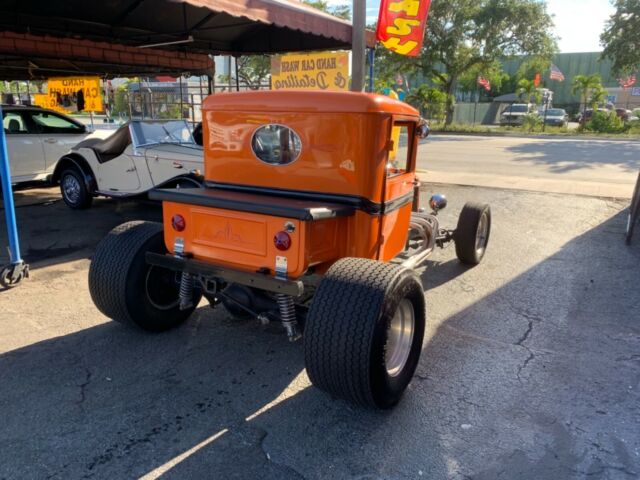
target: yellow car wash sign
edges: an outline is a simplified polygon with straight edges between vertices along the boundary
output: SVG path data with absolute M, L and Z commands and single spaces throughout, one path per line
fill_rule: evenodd
M 48 96 L 50 105 L 56 105 L 59 109 L 69 112 L 85 111 L 88 112 L 103 112 L 103 103 L 99 77 L 61 77 L 48 79 Z
M 289 89 L 308 90 L 331 90 L 335 91 L 348 90 L 348 72 L 349 58 L 347 52 L 329 52 L 313 54 L 292 54 L 272 57 L 271 66 L 271 82 L 273 90 Z
M 53 110 L 62 113 L 67 113 L 67 111 L 58 105 L 55 97 L 51 97 L 47 94 L 33 94 L 34 101 L 34 105 L 47 109 Z

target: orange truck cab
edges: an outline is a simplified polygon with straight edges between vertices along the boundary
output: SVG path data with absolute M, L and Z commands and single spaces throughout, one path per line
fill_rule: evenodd
M 389 261 L 404 249 L 412 208 L 415 178 L 415 132 L 420 120 L 418 112 L 408 105 L 382 96 L 341 93 L 273 91 L 209 96 L 203 105 L 206 190 L 157 190 L 151 197 L 164 201 L 164 224 L 169 227 L 177 215 L 184 219 L 185 229 L 165 228 L 165 243 L 171 252 L 177 238 L 183 239 L 185 249 L 197 259 L 247 271 L 277 271 L 277 261 L 286 266 L 285 277 L 295 279 L 311 271 L 322 273 L 339 258 L 355 257 Z M 402 146 L 395 145 L 391 135 L 393 127 L 403 131 Z M 398 160 L 392 171 L 388 164 L 389 152 L 395 149 Z M 283 244 L 273 241 L 279 233 L 286 239 Z
M 477 264 L 483 256 L 489 236 L 491 219 L 488 205 L 465 205 L 455 232 L 440 228 L 436 212 L 447 204 L 443 196 L 431 197 L 432 213 L 425 213 L 419 204 L 419 184 L 415 177 L 417 147 L 429 130 L 418 111 L 404 103 L 383 96 L 360 93 L 288 91 L 259 91 L 212 95 L 203 103 L 203 144 L 205 155 L 205 188 L 154 190 L 149 197 L 163 202 L 163 227 L 148 223 L 117 227 L 98 249 L 90 273 L 90 285 L 95 304 L 109 317 L 150 330 L 163 330 L 177 325 L 188 317 L 203 295 L 213 306 L 222 303 L 233 316 L 281 321 L 292 341 L 304 335 L 306 368 L 313 383 L 327 391 L 360 404 L 386 408 L 396 404 L 409 382 L 418 361 L 424 329 L 424 292 L 414 271 L 436 247 L 455 239 L 458 255 L 464 263 Z M 110 297 L 102 291 L 114 268 L 105 256 L 126 252 L 132 256 L 124 258 L 123 288 L 138 291 L 139 299 L 132 302 L 130 292 Z

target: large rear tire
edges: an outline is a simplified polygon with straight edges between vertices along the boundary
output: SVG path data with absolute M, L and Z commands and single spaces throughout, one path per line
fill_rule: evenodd
M 310 379 L 315 386 L 331 394 L 363 406 L 385 409 L 397 404 L 412 378 L 420 357 L 425 325 L 425 303 L 423 287 L 416 273 L 398 265 L 357 258 L 345 258 L 335 263 L 324 276 L 315 295 L 306 320 L 304 335 L 305 365 Z
M 476 203 L 466 203 L 460 214 L 454 237 L 457 257 L 463 263 L 469 265 L 476 265 L 480 263 L 485 254 L 491 231 L 491 211 L 489 205 Z
M 146 264 L 145 252 L 167 253 L 164 243 L 162 223 L 136 221 L 123 224 L 112 230 L 99 244 L 93 257 L 89 272 L 89 290 L 94 303 L 103 314 L 117 322 L 139 327 L 146 331 L 159 332 L 173 328 L 184 322 L 195 309 L 201 297 L 200 293 L 196 291 L 192 307 L 185 310 L 179 309 L 179 286 L 175 272 Z

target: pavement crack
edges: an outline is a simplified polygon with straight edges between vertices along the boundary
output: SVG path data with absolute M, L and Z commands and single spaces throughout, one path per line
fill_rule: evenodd
M 91 383 L 92 375 L 91 371 L 87 368 L 85 368 L 86 373 L 85 380 L 84 382 L 77 386 L 80 388 L 80 399 L 75 403 L 79 405 L 81 404 L 85 401 L 86 395 L 86 387 Z
M 252 426 L 260 431 L 261 435 L 259 446 L 265 457 L 266 461 L 270 462 L 289 471 L 291 473 L 297 478 L 303 480 L 307 480 L 305 476 L 300 472 L 291 466 L 286 464 L 274 461 L 270 454 L 266 449 L 264 443 L 269 434 L 267 431 L 259 427 Z
M 482 408 L 482 405 L 479 404 L 471 401 L 467 399 L 464 397 L 460 397 L 459 400 L 464 403 L 471 406 L 478 408 Z
M 517 342 L 514 344 L 519 346 L 523 346 L 523 343 L 527 340 L 531 333 L 533 328 L 533 322 L 532 320 L 528 320 L 528 325 L 527 329 Z
M 627 361 L 631 361 L 631 362 L 635 361 L 636 362 L 640 361 L 640 354 L 634 354 L 634 355 L 619 357 L 615 359 L 616 362 Z
M 623 466 L 605 465 L 594 471 L 584 471 L 576 469 L 570 469 L 575 473 L 583 475 L 586 477 L 596 476 L 600 477 L 608 470 L 612 470 L 620 472 L 624 474 L 633 478 L 637 478 L 637 473 Z
M 526 348 L 529 353 L 529 355 L 525 360 L 522 365 L 519 366 L 516 374 L 518 381 L 522 382 L 521 381 L 520 375 L 521 373 L 535 357 L 535 355 L 529 348 L 525 347 L 523 348 Z

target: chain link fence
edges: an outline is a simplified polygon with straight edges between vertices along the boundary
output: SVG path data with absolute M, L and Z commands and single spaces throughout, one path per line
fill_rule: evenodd
M 194 125 L 202 121 L 202 104 L 204 100 L 210 93 L 216 94 L 233 91 L 255 90 L 257 88 L 244 85 L 227 84 L 221 85 L 210 84 L 205 77 L 197 80 L 186 80 L 180 79 L 173 82 L 154 82 L 144 81 L 130 82 L 111 93 L 108 104 L 109 108 L 108 117 L 115 123 L 124 123 L 131 119 L 145 120 L 162 119 L 184 119 Z M 259 89 L 270 89 L 270 84 L 260 85 Z

